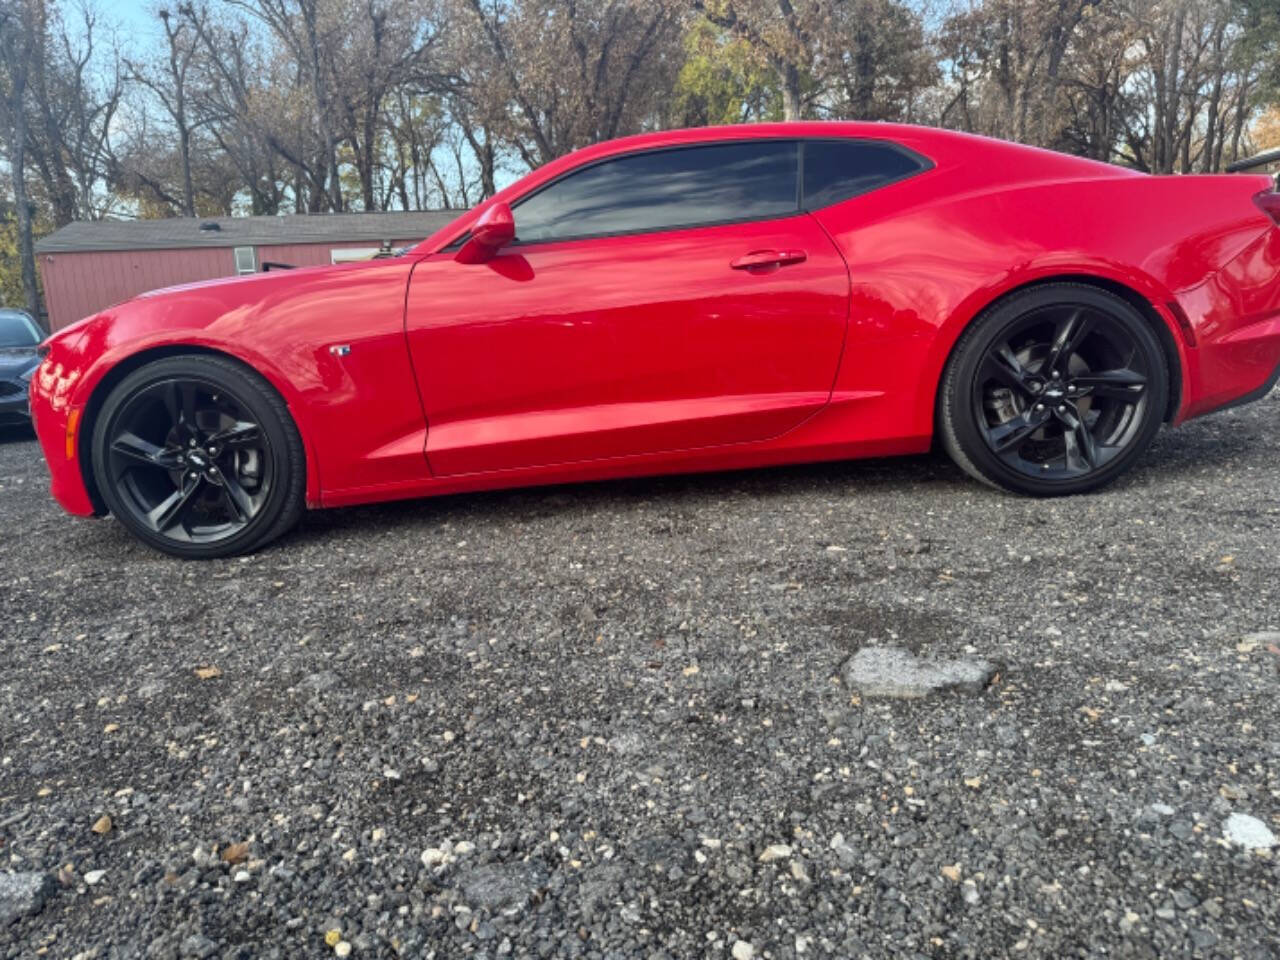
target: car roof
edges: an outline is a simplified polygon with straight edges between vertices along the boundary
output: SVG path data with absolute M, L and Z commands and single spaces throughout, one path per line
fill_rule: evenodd
M 954 130 L 910 124 L 856 121 L 791 121 L 785 122 L 739 124 L 685 128 L 637 134 L 591 145 L 552 161 L 538 170 L 571 168 L 594 159 L 641 149 L 738 140 L 788 138 L 882 140 L 906 146 L 937 160 L 952 157 L 972 158 L 978 154 L 998 154 L 1015 156 L 1025 165 L 1052 169 L 1054 173 L 1087 171 L 1118 173 L 1133 172 L 1099 161 L 1003 140 Z
M 787 122 L 738 124 L 674 129 L 637 134 L 590 145 L 557 158 L 529 173 L 432 235 L 414 248 L 417 253 L 429 253 L 449 242 L 495 202 L 510 202 L 577 167 L 616 155 L 642 150 L 757 139 L 853 139 L 886 141 L 907 148 L 929 159 L 936 166 L 981 166 L 1001 181 L 1143 176 L 1140 172 L 1082 157 L 959 131 L 908 124 L 853 121 L 793 121 Z

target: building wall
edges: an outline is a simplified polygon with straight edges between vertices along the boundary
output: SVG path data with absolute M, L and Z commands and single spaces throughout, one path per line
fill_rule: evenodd
M 233 247 L 159 250 L 45 253 L 37 257 L 43 285 L 50 329 L 55 331 L 81 318 L 144 292 L 168 286 L 235 275 Z M 254 248 L 258 269 L 266 261 L 286 263 L 296 266 L 326 265 L 332 263 L 332 251 L 353 248 L 377 247 L 377 243 L 368 240 L 320 244 L 274 245 Z M 414 240 L 392 241 L 396 247 L 414 244 Z

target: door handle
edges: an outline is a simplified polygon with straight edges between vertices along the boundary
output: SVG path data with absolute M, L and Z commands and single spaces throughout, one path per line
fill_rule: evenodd
M 730 266 L 734 269 L 753 269 L 785 266 L 802 262 L 808 258 L 804 250 L 768 250 L 754 251 L 741 256 L 731 261 Z

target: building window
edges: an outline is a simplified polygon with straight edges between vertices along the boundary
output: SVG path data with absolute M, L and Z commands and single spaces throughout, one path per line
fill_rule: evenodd
M 253 247 L 236 247 L 234 250 L 234 257 L 236 273 L 240 275 L 252 274 L 256 272 L 255 251 Z
M 335 264 L 370 260 L 376 257 L 384 249 L 379 247 L 360 247 L 356 248 L 331 249 L 331 263 Z

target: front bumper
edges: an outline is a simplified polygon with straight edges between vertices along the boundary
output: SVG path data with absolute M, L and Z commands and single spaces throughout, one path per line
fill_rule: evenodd
M 56 336 L 47 342 L 48 352 L 32 377 L 28 399 L 31 419 L 50 473 L 50 491 L 55 500 L 70 514 L 89 517 L 98 513 L 82 472 L 80 454 L 81 433 L 79 429 L 83 408 L 72 404 L 72 400 L 82 372 L 88 365 L 79 350 L 83 337 L 60 339 Z

